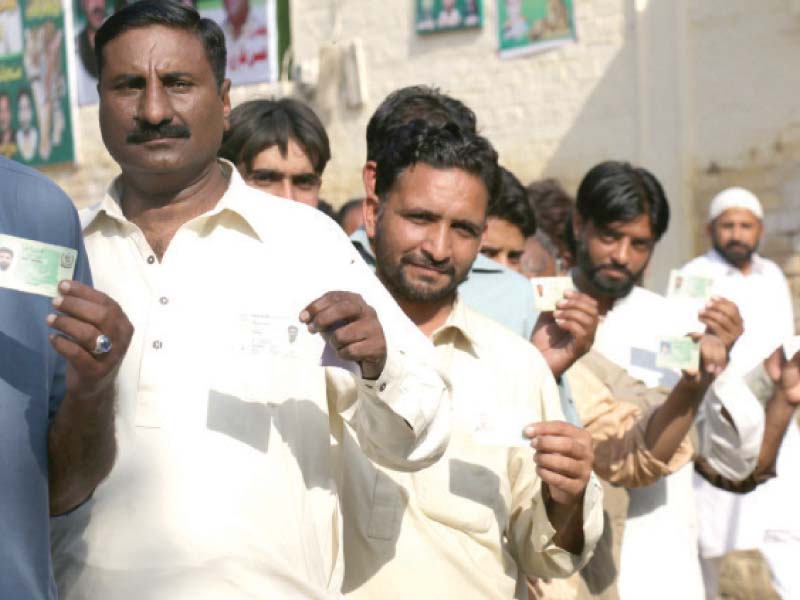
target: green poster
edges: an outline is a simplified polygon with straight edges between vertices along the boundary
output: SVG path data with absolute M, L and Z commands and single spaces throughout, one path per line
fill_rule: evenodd
M 506 57 L 538 52 L 566 44 L 576 39 L 575 30 L 573 0 L 498 0 L 498 30 L 500 55 Z
M 481 0 L 416 0 L 416 32 L 421 33 L 429 33 L 452 30 L 478 28 L 482 27 L 482 9 Z
M 0 153 L 23 163 L 35 166 L 74 161 L 74 149 L 67 75 L 63 8 L 60 0 L 0 0 Z

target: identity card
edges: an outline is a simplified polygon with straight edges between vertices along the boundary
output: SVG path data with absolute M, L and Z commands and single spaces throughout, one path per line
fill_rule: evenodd
M 69 280 L 73 278 L 77 254 L 75 249 L 35 241 L 0 233 L 0 287 L 52 297 L 58 296 L 58 283 L 63 280 Z
M 656 366 L 659 368 L 682 370 L 698 370 L 700 359 L 699 341 L 695 342 L 688 336 L 682 337 L 666 337 L 658 339 L 658 351 L 656 359 Z
M 541 277 L 531 279 L 531 283 L 533 287 L 535 300 L 535 308 L 540 312 L 548 312 L 556 310 L 556 304 L 564 298 L 564 293 L 569 290 L 574 290 L 575 288 L 571 277 Z

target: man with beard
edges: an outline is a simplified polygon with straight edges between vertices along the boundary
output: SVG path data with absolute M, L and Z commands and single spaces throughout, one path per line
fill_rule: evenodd
M 375 462 L 409 472 L 429 465 L 444 451 L 449 431 L 449 388 L 433 365 L 433 349 L 365 266 L 339 226 L 310 207 L 268 196 L 246 184 L 232 163 L 216 158 L 230 113 L 229 80 L 225 78 L 225 39 L 218 25 L 185 6 L 166 0 L 140 0 L 113 14 L 97 32 L 101 130 L 105 145 L 122 170 L 103 199 L 81 214 L 86 245 L 98 289 L 114 290 L 137 330 L 118 375 L 116 417 L 109 425 L 120 451 L 109 478 L 83 506 L 53 522 L 53 559 L 61 599 L 172 600 L 269 598 L 279 600 L 340 598 L 342 571 L 341 505 L 336 479 L 355 466 L 341 462 L 335 437 L 347 427 Z
M 453 437 L 443 459 L 413 475 L 375 465 L 371 476 L 365 467 L 344 471 L 345 549 L 345 594 L 356 599 L 515 598 L 527 576 L 566 577 L 586 561 L 601 531 L 599 487 L 591 472 L 592 446 L 588 432 L 563 421 L 556 384 L 544 358 L 528 341 L 467 306 L 456 291 L 476 258 L 486 226 L 489 198 L 495 196 L 498 176 L 497 155 L 487 140 L 454 124 L 431 125 L 419 120 L 392 130 L 375 162 L 375 183 L 365 199 L 365 229 L 375 256 L 376 274 L 417 327 L 433 341 L 438 359 L 453 383 Z M 348 463 L 361 454 L 348 435 L 342 445 Z
M 681 336 L 693 330 L 697 315 L 684 315 L 663 297 L 635 285 L 643 275 L 657 242 L 666 231 L 669 219 L 669 207 L 661 185 L 650 172 L 626 163 L 610 161 L 594 166 L 580 183 L 573 220 L 577 263 L 572 273 L 577 287 L 597 299 L 602 320 L 593 349 L 651 388 L 659 386 L 672 387 L 678 383 L 678 373 L 654 367 L 659 337 Z M 700 600 L 705 596 L 698 561 L 695 507 L 692 498 L 692 467 L 687 466 L 649 486 L 630 490 L 630 501 L 621 552 L 620 597 L 624 599 L 653 598 L 683 598 Z M 726 370 L 715 382 L 702 407 L 703 439 L 711 439 L 727 450 L 716 454 L 724 460 L 718 466 L 723 475 L 735 481 L 746 478 L 756 466 L 763 430 L 764 410 L 738 377 Z M 720 311 L 730 312 L 730 303 L 716 301 L 700 310 L 699 318 L 710 330 L 725 329 Z M 664 564 L 670 564 L 675 577 L 662 578 Z M 737 336 L 726 336 L 731 346 Z M 651 542 L 660 540 L 656 550 Z
M 794 318 L 791 297 L 784 275 L 775 263 L 759 255 L 757 250 L 763 231 L 763 209 L 757 197 L 746 189 L 734 187 L 723 191 L 714 197 L 710 205 L 707 229 L 713 247 L 705 255 L 695 258 L 682 268 L 681 274 L 709 277 L 714 280 L 713 292 L 736 302 L 744 321 L 744 334 L 731 353 L 731 367 L 746 372 L 794 333 Z M 758 548 L 768 561 L 776 589 L 785 598 L 800 597 L 800 577 L 795 562 L 800 553 L 800 521 L 796 507 L 800 497 L 800 478 L 797 467 L 800 456 L 800 433 L 793 423 L 788 429 L 778 457 L 776 478 L 749 495 L 741 496 L 718 490 L 696 475 L 697 504 L 700 521 L 700 548 L 708 598 L 715 598 L 722 555 L 732 550 Z

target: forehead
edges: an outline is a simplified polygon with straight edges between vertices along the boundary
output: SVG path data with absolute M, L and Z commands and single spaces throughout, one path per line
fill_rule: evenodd
M 721 213 L 713 223 L 718 224 L 747 223 L 755 224 L 759 222 L 758 218 L 749 210 L 741 208 L 730 208 Z
M 407 207 L 420 208 L 442 214 L 456 216 L 462 213 L 478 212 L 483 218 L 488 204 L 488 193 L 483 182 L 479 177 L 459 168 L 437 168 L 423 163 L 419 163 L 409 167 L 398 176 L 390 196 L 395 196 Z
M 521 229 L 517 226 L 505 219 L 493 216 L 488 218 L 487 223 L 487 240 L 494 245 L 501 245 L 514 248 L 522 249 L 525 245 L 525 239 Z
M 203 44 L 198 34 L 177 28 L 155 25 L 135 28 L 125 31 L 107 43 L 103 49 L 103 72 L 116 75 L 123 73 L 130 74 L 143 74 L 153 70 L 160 72 L 173 72 L 177 71 L 199 75 L 213 75 Z
M 313 166 L 310 159 L 303 149 L 294 139 L 290 138 L 287 144 L 287 149 L 286 156 L 282 155 L 280 147 L 276 144 L 268 147 L 260 151 L 253 159 L 251 169 L 269 169 L 292 173 L 309 173 L 314 171 Z
M 631 221 L 616 221 L 597 228 L 602 231 L 610 231 L 620 235 L 638 239 L 653 238 L 653 232 L 649 217 L 645 213 Z

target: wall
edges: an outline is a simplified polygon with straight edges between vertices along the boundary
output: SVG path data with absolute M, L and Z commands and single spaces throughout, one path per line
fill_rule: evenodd
M 629 160 L 647 167 L 659 177 L 669 194 L 673 215 L 670 231 L 658 247 L 647 283 L 655 289 L 663 289 L 668 270 L 706 249 L 705 215 L 710 198 L 723 187 L 734 184 L 748 186 L 763 199 L 767 212 L 763 253 L 780 264 L 790 278 L 797 299 L 800 293 L 800 108 L 800 71 L 793 68 L 800 46 L 800 1 L 784 0 L 575 0 L 578 42 L 542 54 L 503 60 L 497 55 L 496 0 L 484 0 L 484 29 L 422 36 L 414 33 L 411 0 L 292 0 L 291 9 L 293 51 L 298 65 L 319 57 L 320 51 L 358 39 L 364 50 L 368 98 L 358 109 L 346 106 L 337 84 L 338 71 L 324 66 L 321 78 L 333 84 L 310 98 L 328 128 L 334 153 L 324 178 L 322 196 L 336 204 L 363 193 L 359 172 L 365 156 L 364 130 L 372 111 L 389 92 L 402 86 L 420 83 L 435 85 L 467 102 L 476 112 L 482 132 L 494 142 L 503 163 L 525 182 L 545 175 L 560 178 L 573 192 L 588 167 L 607 158 Z M 79 109 L 80 166 L 47 171 L 81 206 L 98 199 L 117 170 L 100 143 L 96 108 Z M 286 93 L 279 85 L 234 89 L 233 103 L 258 96 Z

